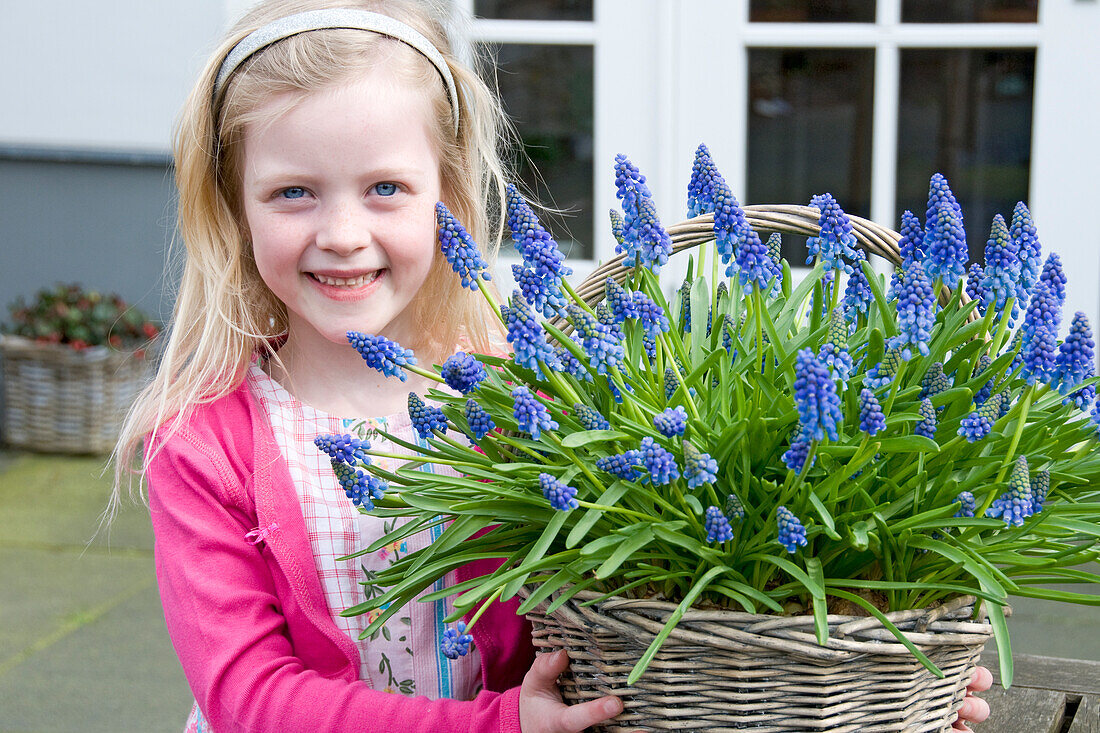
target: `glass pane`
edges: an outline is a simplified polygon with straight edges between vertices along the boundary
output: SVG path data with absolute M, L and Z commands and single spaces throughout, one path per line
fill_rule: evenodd
M 750 22 L 875 22 L 876 0 L 750 0 Z
M 474 12 L 476 16 L 493 19 L 542 20 L 568 20 L 593 21 L 593 0 L 474 0 Z
M 747 187 L 744 203 L 785 203 L 808 204 L 813 195 L 830 192 L 846 212 L 865 217 L 869 215 L 870 199 L 874 51 L 869 49 L 790 49 L 754 48 L 749 51 L 749 115 Z M 794 265 L 804 264 L 805 254 L 797 238 L 785 236 L 783 255 Z
M 916 23 L 981 23 L 985 22 L 1000 23 L 1033 23 L 1037 22 L 1039 0 L 902 0 L 902 21 Z
M 514 121 L 522 140 L 524 154 L 516 163 L 522 182 L 540 203 L 564 211 L 560 214 L 538 212 L 540 220 L 555 238 L 568 257 L 586 259 L 593 258 L 593 218 L 594 206 L 593 183 L 593 47 L 580 45 L 493 44 L 499 72 L 497 80 L 506 111 Z
M 892 228 L 900 226 L 901 210 L 910 209 L 924 221 L 930 176 L 937 171 L 946 176 L 962 210 L 971 260 L 982 260 L 993 216 L 1000 212 L 1009 221 L 1015 204 L 1028 198 L 1035 61 L 1035 50 L 942 49 L 936 50 L 902 50 L 898 139 L 897 215 Z

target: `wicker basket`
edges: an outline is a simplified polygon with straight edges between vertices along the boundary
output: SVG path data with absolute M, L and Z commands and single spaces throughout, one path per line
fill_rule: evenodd
M 612 598 L 584 607 L 581 602 L 601 597 L 584 590 L 546 616 L 547 600 L 529 613 L 536 648 L 549 651 L 566 648 L 572 664 L 559 682 L 565 701 L 574 704 L 613 694 L 623 699 L 624 713 L 594 730 L 619 733 L 637 730 L 796 732 L 949 731 L 981 653 L 993 630 L 988 622 L 971 620 L 974 598 L 962 597 L 930 610 L 892 612 L 885 615 L 946 674 L 942 680 L 932 675 L 876 618 L 829 615 L 829 640 L 825 647 L 816 644 L 812 616 L 773 616 L 723 610 L 688 610 L 637 683 L 627 686 L 629 672 L 678 605 L 666 601 Z
M 65 346 L 38 343 L 18 336 L 5 335 L 0 337 L 4 390 L 3 437 L 9 446 L 42 452 L 84 454 L 109 452 L 114 446 L 125 413 L 149 376 L 149 360 L 142 352 L 118 351 L 105 347 L 95 347 L 79 351 Z
M 568 702 L 581 702 L 610 694 L 624 698 L 624 714 L 596 730 L 612 732 L 643 730 L 707 731 L 711 733 L 749 729 L 763 733 L 803 731 L 949 731 L 979 657 L 992 632 L 991 624 L 971 620 L 974 599 L 963 597 L 931 610 L 894 612 L 886 616 L 946 674 L 942 680 L 935 677 L 874 618 L 829 615 L 829 644 L 817 645 L 811 616 L 773 616 L 721 610 L 689 610 L 637 683 L 626 685 L 629 673 L 677 605 L 657 600 L 609 599 L 584 608 L 576 602 L 600 597 L 583 590 L 547 617 L 548 600 L 529 613 L 535 646 L 549 651 L 566 648 L 572 665 L 560 685 Z M 818 235 L 818 209 L 796 205 L 744 206 L 747 222 L 760 233 Z M 851 216 L 852 229 L 861 248 L 900 266 L 899 233 L 868 220 Z M 621 255 L 596 268 L 575 291 L 592 306 L 603 299 L 606 278 L 624 282 L 629 274 Z M 674 253 L 714 240 L 712 215 L 704 215 L 668 228 Z M 939 297 L 945 304 L 952 294 L 945 286 Z M 555 324 L 568 330 L 568 322 Z

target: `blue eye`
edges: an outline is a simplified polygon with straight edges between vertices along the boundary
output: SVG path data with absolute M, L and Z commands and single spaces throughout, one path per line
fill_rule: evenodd
M 298 187 L 291 187 L 281 191 L 281 196 L 287 199 L 296 199 L 301 198 L 306 194 L 305 189 Z
M 378 195 L 387 197 L 392 196 L 397 192 L 397 188 L 396 184 L 390 183 L 380 183 L 375 186 L 375 190 Z

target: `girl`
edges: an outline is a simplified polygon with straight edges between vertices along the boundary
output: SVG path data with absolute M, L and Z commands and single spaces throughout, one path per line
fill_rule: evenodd
M 413 604 L 406 616 L 369 640 L 358 640 L 369 619 L 340 615 L 371 592 L 370 572 L 432 537 L 421 535 L 372 555 L 341 561 L 389 531 L 382 519 L 357 514 L 312 441 L 319 434 L 356 432 L 392 452 L 373 432 L 378 427 L 415 441 L 405 409 L 407 391 L 425 392 L 425 383 L 388 380 L 366 368 L 344 337 L 348 329 L 377 334 L 414 348 L 422 360 L 439 362 L 458 347 L 488 352 L 499 339 L 481 298 L 461 288 L 435 245 L 435 203 L 442 200 L 482 243 L 498 230 L 504 177 L 496 147 L 504 125 L 499 105 L 477 75 L 456 61 L 442 26 L 420 6 L 385 0 L 268 0 L 234 26 L 203 72 L 185 107 L 175 146 L 181 232 L 188 252 L 170 334 L 158 375 L 135 405 L 116 450 L 118 471 L 131 464 L 143 442 L 157 573 L 168 629 L 195 696 L 190 731 L 450 731 L 575 732 L 618 714 L 623 706 L 613 697 L 565 707 L 555 685 L 567 662 L 563 654 L 534 657 L 528 628 L 512 603 L 491 607 L 473 629 L 474 649 L 453 665 L 440 658 L 445 604 Z M 493 570 L 480 564 L 455 571 L 452 584 Z
M 136 404 L 117 450 L 118 466 L 129 466 L 143 439 L 158 580 L 169 631 L 196 699 L 189 730 L 236 731 L 579 731 L 622 711 L 616 697 L 565 707 L 555 686 L 565 655 L 534 657 L 527 626 L 512 603 L 491 608 L 474 628 L 474 649 L 452 665 L 439 653 L 445 604 L 416 604 L 372 640 L 358 640 L 369 619 L 339 614 L 364 599 L 363 576 L 430 538 L 422 535 L 368 557 L 340 561 L 389 531 L 380 518 L 360 516 L 337 484 L 325 457 L 311 442 L 319 434 L 385 429 L 415 441 L 405 409 L 408 390 L 424 393 L 427 384 L 376 378 L 345 340 L 348 329 L 380 334 L 415 348 L 421 359 L 439 362 L 458 347 L 487 351 L 493 344 L 482 302 L 460 287 L 435 244 L 435 203 L 442 200 L 480 240 L 487 242 L 505 185 L 496 146 L 503 119 L 499 105 L 479 77 L 456 61 L 441 25 L 419 6 L 392 2 L 283 1 L 262 3 L 236 25 L 208 64 L 186 105 L 175 146 L 181 232 L 188 251 L 169 340 L 157 378 Z M 490 571 L 491 566 L 459 568 L 452 583 Z

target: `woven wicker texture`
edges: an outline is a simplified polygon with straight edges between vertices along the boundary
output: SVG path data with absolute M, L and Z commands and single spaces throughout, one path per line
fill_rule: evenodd
M 65 346 L 37 343 L 17 336 L 0 337 L 0 352 L 2 356 L 4 391 L 3 437 L 8 446 L 48 453 L 106 453 L 113 449 L 124 415 L 149 375 L 149 359 L 136 357 L 133 353 L 98 347 L 78 351 Z
M 600 595 L 584 590 L 547 616 L 547 601 L 530 613 L 535 647 L 547 651 L 566 648 L 572 664 L 560 681 L 563 697 L 571 704 L 614 694 L 624 700 L 624 713 L 594 730 L 619 733 L 637 730 L 793 732 L 798 731 L 948 731 L 965 694 L 965 687 L 993 630 L 988 623 L 972 621 L 973 598 L 962 597 L 930 610 L 892 612 L 885 615 L 946 674 L 942 680 L 935 677 L 874 618 L 828 615 L 830 634 L 826 647 L 816 644 L 812 616 L 773 616 L 721 610 L 688 610 L 641 678 L 629 688 L 626 683 L 629 672 L 677 606 L 670 602 L 613 598 L 584 607 L 579 604 Z

